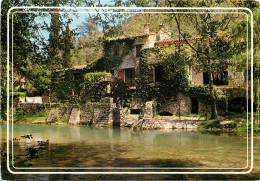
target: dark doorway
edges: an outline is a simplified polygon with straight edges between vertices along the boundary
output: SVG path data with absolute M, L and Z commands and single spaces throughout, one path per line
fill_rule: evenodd
M 232 112 L 240 113 L 244 113 L 247 112 L 247 99 L 243 97 L 238 97 L 233 99 L 229 102 L 228 106 L 228 110 Z M 248 99 L 248 111 L 251 111 L 251 101 L 252 100 Z M 254 105 L 253 104 L 254 110 L 253 108 L 254 113 L 256 110 Z
M 164 112 L 160 112 L 159 115 L 162 116 L 173 116 L 173 114 L 169 112 L 165 111 Z
M 140 109 L 131 109 L 130 112 L 130 114 L 136 114 L 140 115 L 141 111 Z
M 155 82 L 162 82 L 163 68 L 163 67 L 159 65 L 160 66 L 156 66 L 155 69 Z
M 191 113 L 196 114 L 198 114 L 198 102 L 197 98 L 191 98 L 192 104 L 192 108 Z

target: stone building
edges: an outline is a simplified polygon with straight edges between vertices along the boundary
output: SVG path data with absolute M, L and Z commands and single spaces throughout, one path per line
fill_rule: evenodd
M 123 37 L 112 39 L 109 41 L 116 44 L 111 50 L 111 55 L 115 57 L 120 56 L 122 57 L 121 63 L 115 67 L 112 68 L 113 75 L 124 81 L 128 85 L 130 89 L 136 89 L 135 78 L 139 76 L 140 72 L 140 62 L 141 50 L 145 50 L 149 54 L 150 51 L 156 48 L 161 47 L 167 46 L 178 43 L 180 39 L 173 39 L 170 32 L 162 28 L 157 32 L 150 32 L 148 28 L 141 34 L 135 36 L 133 46 L 129 53 L 123 56 L 122 55 L 122 46 L 120 44 L 124 43 L 124 39 L 128 39 Z M 228 100 L 230 107 L 234 106 L 237 104 L 246 104 L 246 77 L 244 72 L 237 72 L 230 67 L 226 66 L 221 73 L 213 75 L 213 83 L 219 88 L 228 96 Z M 206 107 L 199 102 L 196 97 L 189 97 L 179 93 L 177 100 L 172 102 L 171 104 L 164 107 L 161 111 L 162 114 L 167 114 L 176 115 L 181 112 L 188 113 L 196 113 L 205 111 Z M 149 67 L 149 82 L 160 82 L 162 78 L 162 68 L 157 60 L 153 58 L 149 57 L 148 59 Z M 208 75 L 204 72 L 197 72 L 194 67 L 189 66 L 187 70 L 189 74 L 189 80 L 194 84 L 208 85 Z M 200 42 L 200 37 L 189 38 L 189 41 Z M 234 89 L 238 89 L 237 93 L 232 95 L 227 93 Z M 186 41 L 181 40 L 182 44 Z M 136 107 L 133 109 L 137 109 Z

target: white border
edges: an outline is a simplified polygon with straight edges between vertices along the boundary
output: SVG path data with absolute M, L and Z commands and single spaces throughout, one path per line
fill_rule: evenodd
M 118 8 L 110 7 L 97 7 L 99 8 L 93 7 L 87 7 L 89 8 L 81 7 L 77 8 L 67 7 L 47 7 L 49 8 L 43 7 L 14 7 L 10 9 L 9 8 L 7 20 L 7 28 L 8 32 L 7 37 L 7 48 L 8 46 L 7 53 L 7 167 L 10 172 L 14 174 L 29 174 L 27 173 L 34 174 L 226 174 L 242 174 L 249 173 L 252 171 L 253 167 L 253 110 L 253 102 L 252 100 L 251 102 L 251 120 L 252 118 L 251 125 L 251 165 L 249 170 L 245 172 L 15 172 L 10 169 L 9 160 L 9 100 L 9 75 L 9 38 L 9 24 L 10 16 L 9 18 L 10 12 L 14 9 L 51 9 L 88 9 L 154 9 L 163 10 L 167 9 L 171 10 L 176 9 L 196 9 L 203 10 L 207 9 L 212 10 L 217 10 L 221 9 L 228 10 L 244 10 L 249 11 L 249 12 L 251 16 L 251 62 L 254 62 L 253 61 L 253 15 L 251 10 L 247 8 L 179 8 L 124 8 L 116 7 Z M 253 93 L 253 72 L 251 71 L 251 99 L 251 101 L 253 96 L 252 91 Z M 251 64 L 251 69 L 252 71 L 253 63 L 251 63 Z M 146 169 L 156 169 L 154 168 L 143 168 Z M 207 168 L 197 168 L 198 169 L 209 169 Z M 133 12 L 136 13 L 145 13 L 143 12 Z M 13 82 L 13 76 L 12 78 L 12 84 Z M 123 12 L 126 13 L 131 13 L 129 12 Z M 168 12 L 171 13 L 176 13 L 174 12 Z M 164 169 L 169 169 L 167 168 L 161 168 Z M 226 168 L 228 169 L 233 169 L 231 168 Z M 130 169 L 128 168 L 123 168 L 126 169 Z M 158 13 L 162 13 L 164 12 L 160 12 Z M 41 168 L 37 168 L 35 169 L 39 169 Z M 99 169 L 103 169 L 105 168 L 101 168 Z M 116 168 L 112 168 L 110 169 L 114 169 Z M 184 169 L 186 168 L 182 168 L 180 169 Z M 196 168 L 192 168 L 192 169 L 196 169 Z M 80 12 L 75 12 L 78 13 Z M 118 13 L 120 12 L 115 12 Z M 215 12 L 210 12 L 213 13 Z M 13 135 L 13 130 L 12 133 Z M 248 141 L 248 136 L 247 139 Z M 71 168 L 74 169 L 76 168 Z M 175 169 L 177 168 L 172 168 Z
M 199 167 L 194 168 L 184 167 L 115 167 L 111 168 L 107 167 L 79 167 L 81 168 L 73 167 L 23 167 L 16 167 L 14 166 L 14 162 L 13 155 L 14 157 L 13 144 L 13 140 L 12 143 L 12 167 L 16 169 L 67 169 L 94 169 L 118 169 L 116 170 L 125 169 L 148 170 L 169 169 L 177 170 L 180 169 L 192 169 L 196 170 L 203 169 L 219 169 L 217 170 L 224 169 L 222 170 L 230 169 L 235 170 L 244 169 L 248 168 L 248 162 L 249 158 L 248 153 L 248 132 L 247 134 L 247 154 L 246 152 L 247 158 L 246 163 L 246 167 L 240 168 L 197 168 Z M 248 24 L 248 14 L 241 12 L 200 12 L 207 14 L 207 13 L 218 14 L 245 14 L 247 18 L 247 26 Z M 110 12 L 113 13 L 128 13 L 139 14 L 143 13 L 150 14 L 151 12 Z M 13 15 L 16 14 L 33 13 L 37 13 L 33 11 L 23 12 L 21 12 L 17 11 L 19 12 L 14 12 L 12 15 L 12 21 L 13 19 Z M 197 12 L 176 12 L 176 14 L 197 14 Z M 90 14 L 94 13 L 96 14 L 97 12 L 58 12 L 61 13 L 90 13 Z M 152 13 L 173 14 L 173 12 L 172 12 L 153 12 Z M 12 114 L 12 141 L 13 139 L 13 132 L 14 134 L 13 127 L 13 111 Z M 248 98 L 248 85 L 246 91 L 246 95 Z M 247 44 L 248 42 L 248 26 L 247 28 Z M 57 13 L 55 12 L 39 12 L 42 13 Z M 104 13 L 111 13 L 109 12 L 99 12 L 99 13 L 103 14 Z M 248 128 L 248 117 L 247 119 L 247 130 Z M 13 42 L 12 44 L 12 54 L 13 52 Z M 12 91 L 13 89 L 13 80 L 12 81 Z M 13 22 L 12 24 L 12 32 L 13 30 Z M 12 33 L 12 41 L 13 39 L 13 31 Z M 247 57 L 247 65 L 248 63 L 248 55 Z M 248 45 L 247 47 L 247 54 L 248 52 Z M 12 61 L 12 66 L 13 64 L 13 59 Z M 13 106 L 13 101 L 12 104 Z M 248 110 L 248 105 L 247 108 Z M 13 75 L 12 78 L 13 79 Z

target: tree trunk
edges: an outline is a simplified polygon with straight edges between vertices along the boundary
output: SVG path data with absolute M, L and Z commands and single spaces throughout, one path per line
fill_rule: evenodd
M 255 100 L 256 100 L 255 104 L 256 108 L 256 115 L 255 126 L 260 126 L 259 120 L 260 118 L 260 114 L 259 116 L 260 112 L 260 96 L 259 98 L 260 94 L 260 90 L 259 85 L 260 87 L 260 81 L 258 77 L 256 80 L 256 96 Z M 253 109 L 252 107 L 251 109 Z
M 215 96 L 214 92 L 213 81 L 212 74 L 209 70 L 208 72 L 209 78 L 209 84 L 210 94 L 210 98 L 211 104 L 210 102 L 211 108 L 211 115 L 210 119 L 216 119 L 218 115 L 217 109 Z
M 49 105 L 51 109 L 51 90 L 49 90 Z

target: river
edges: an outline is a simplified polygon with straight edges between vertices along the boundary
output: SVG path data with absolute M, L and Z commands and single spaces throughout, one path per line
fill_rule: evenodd
M 14 171 L 68 171 L 74 172 L 95 171 L 110 171 L 116 169 L 120 171 L 172 171 L 176 172 L 180 171 L 184 172 L 199 171 L 219 171 L 230 172 L 238 171 L 247 166 L 247 141 L 246 136 L 223 134 L 217 134 L 201 133 L 196 131 L 174 130 L 156 130 L 134 131 L 130 129 L 115 128 L 111 129 L 105 128 L 94 128 L 82 126 L 21 125 L 14 125 L 13 130 L 13 138 L 18 139 L 13 141 L 13 148 L 10 141 L 10 153 L 13 152 L 10 156 L 10 160 L 14 159 L 13 163 Z M 92 175 L 35 175 L 18 175 L 12 176 L 4 172 L 7 178 L 22 178 L 32 180 L 45 179 L 43 178 L 54 179 L 81 179 L 95 179 L 99 178 L 116 179 L 176 179 L 223 179 L 255 179 L 260 178 L 260 141 L 259 137 L 254 140 L 254 168 L 253 173 L 240 175 L 159 175 L 155 176 L 143 175 L 110 175 L 110 177 L 103 175 L 96 176 Z M 1 125 L 2 146 L 6 139 L 6 125 Z M 21 136 L 31 134 L 33 138 L 22 138 Z M 47 142 L 42 147 L 39 147 L 39 141 Z M 12 134 L 9 139 L 12 140 Z M 2 165 L 5 160 L 2 159 Z

